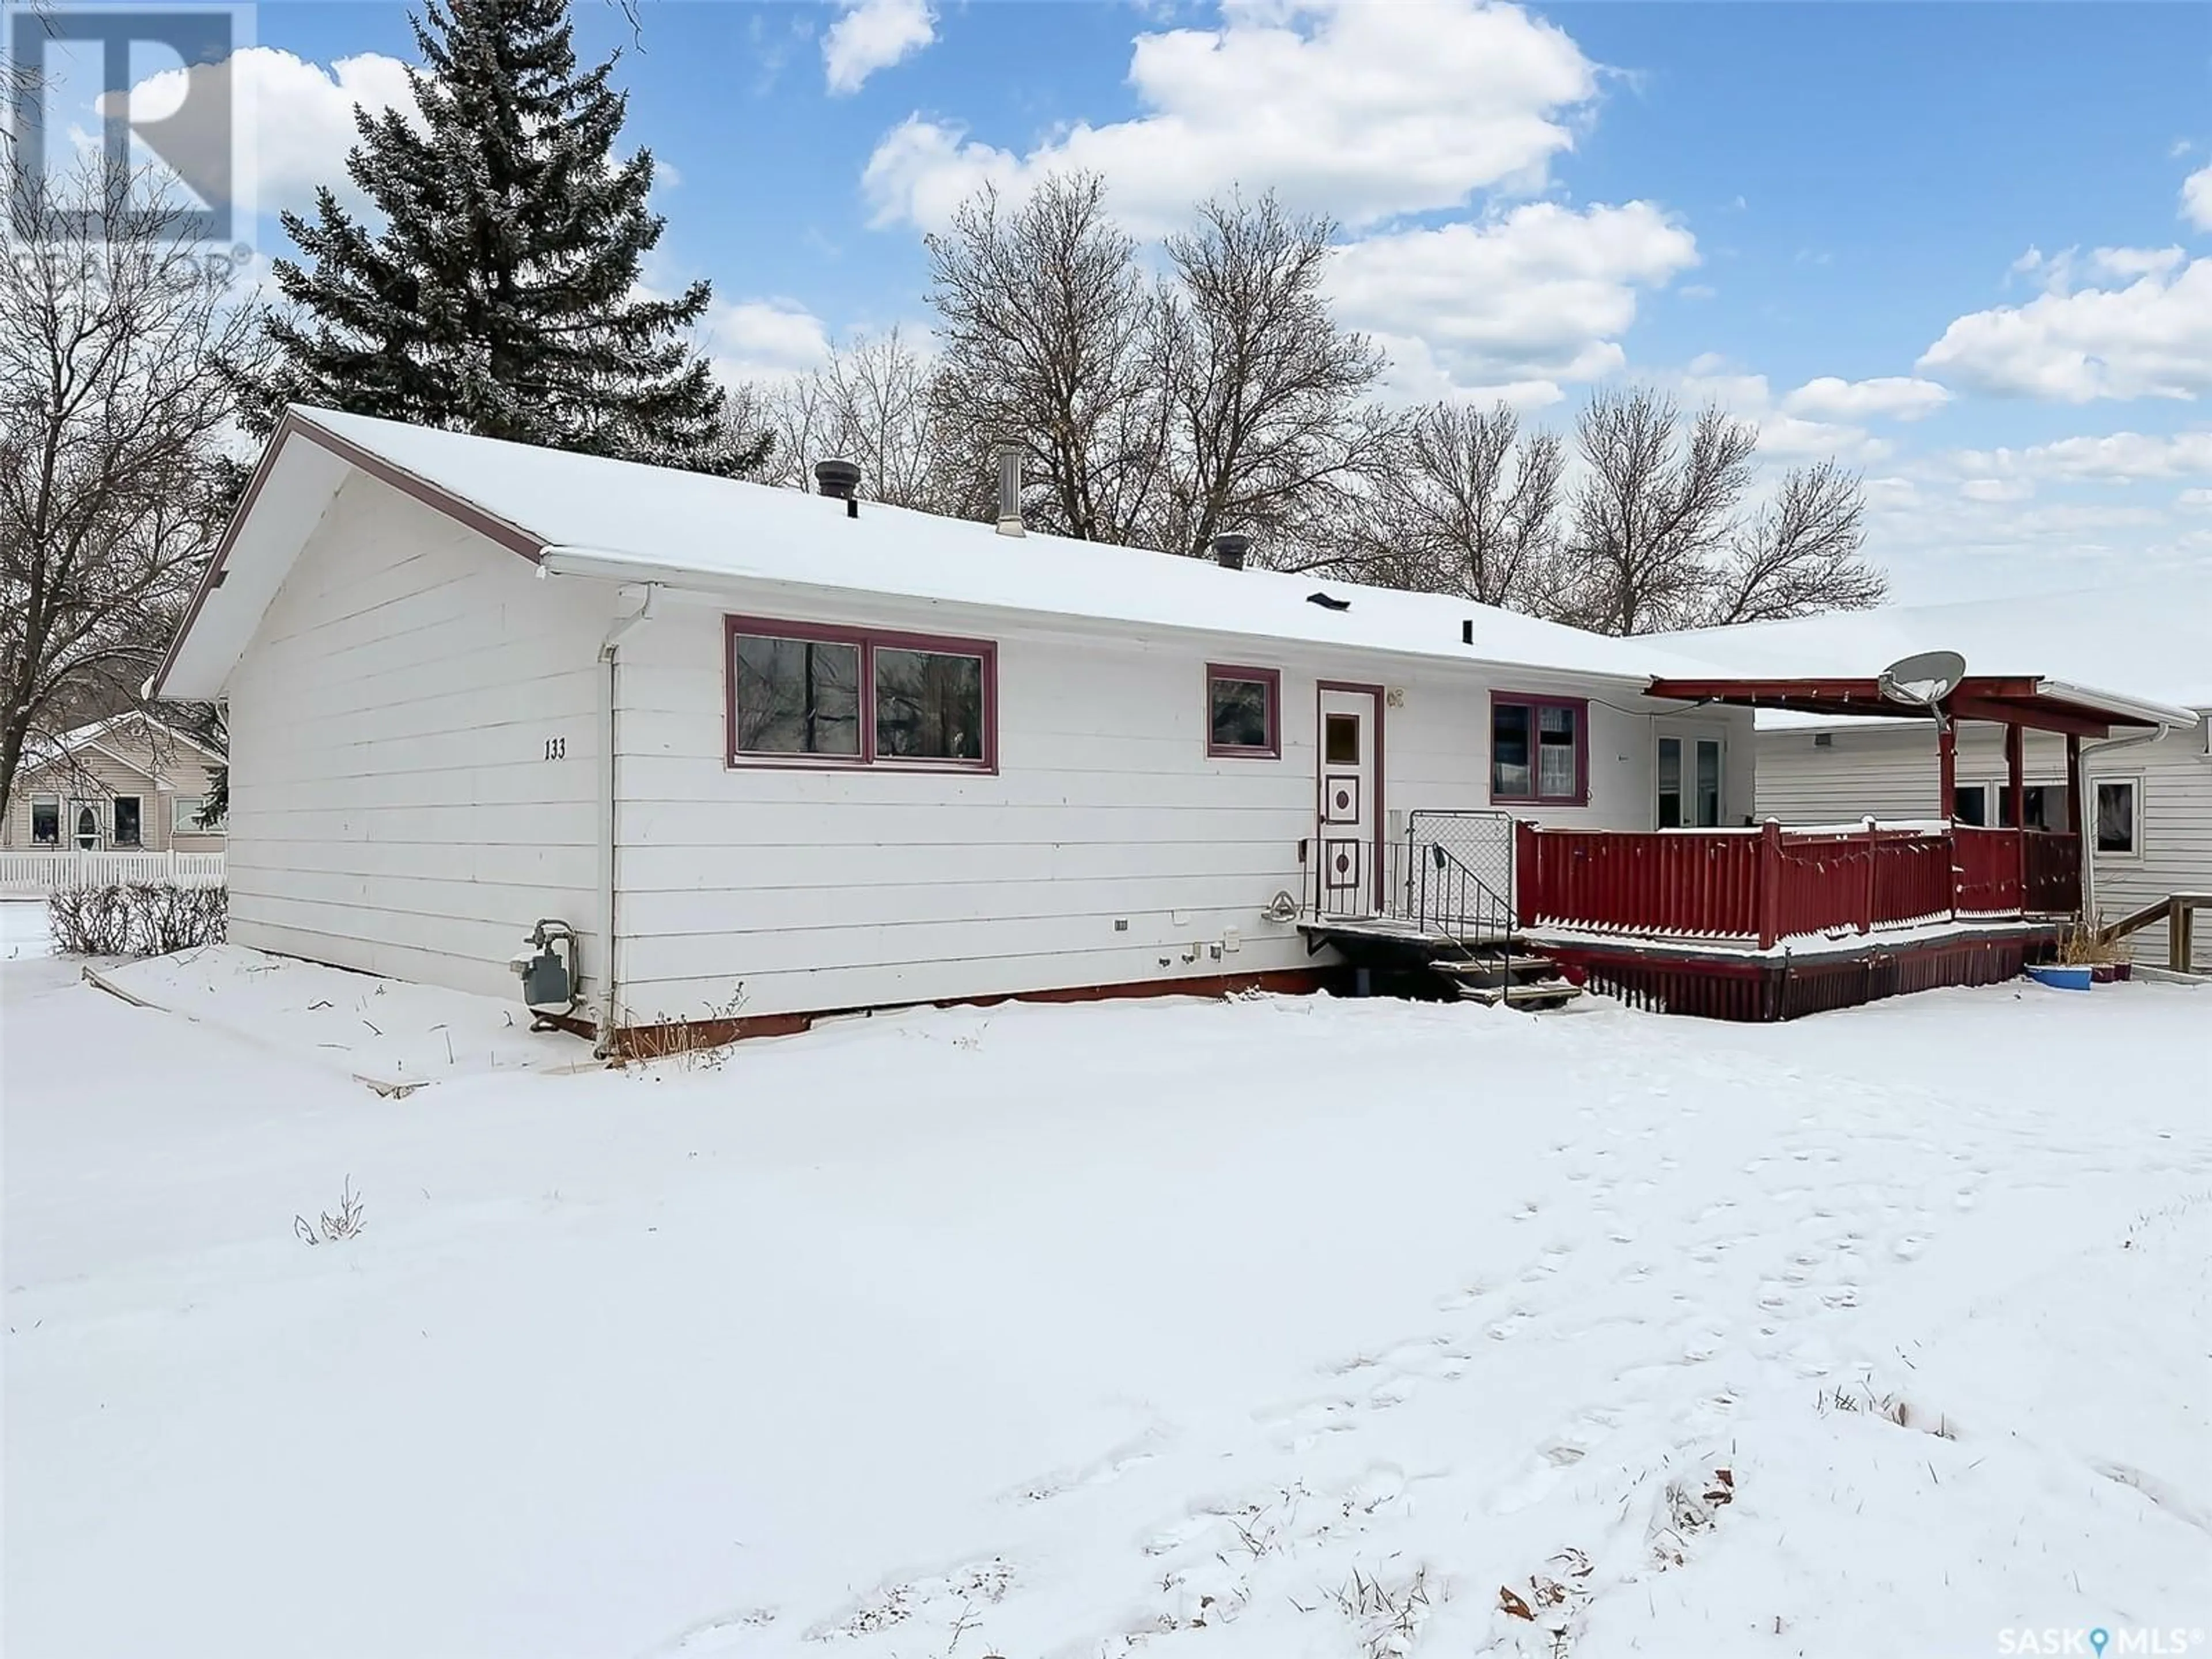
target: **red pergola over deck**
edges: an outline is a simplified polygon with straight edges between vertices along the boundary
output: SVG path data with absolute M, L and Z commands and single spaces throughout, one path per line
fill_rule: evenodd
M 2129 699 L 2039 677 L 1968 676 L 1933 710 L 1885 698 L 1877 678 L 1658 678 L 1650 682 L 1650 696 L 1689 702 L 1773 708 L 1827 716 L 1936 717 L 1938 712 L 1939 816 L 1955 817 L 1955 720 L 1984 720 L 2006 726 L 2007 797 L 2012 823 L 2021 824 L 2024 815 L 2024 732 L 2035 730 L 2063 734 L 2066 738 L 2067 789 L 2072 833 L 2081 836 L 2087 830 L 2081 768 L 2081 740 L 2106 738 L 2114 726 L 2153 728 L 2166 723 L 2162 710 Z

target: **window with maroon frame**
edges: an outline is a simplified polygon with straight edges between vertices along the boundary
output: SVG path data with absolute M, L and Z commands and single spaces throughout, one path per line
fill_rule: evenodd
M 727 760 L 734 764 L 883 765 L 988 770 L 995 764 L 995 649 L 992 643 L 732 617 L 726 620 L 728 647 Z
M 1492 801 L 1501 803 L 1582 805 L 1587 804 L 1587 702 L 1581 700 L 1538 698 L 1496 692 L 1492 696 L 1491 758 Z
M 1214 757 L 1274 758 L 1279 756 L 1280 676 L 1279 670 L 1211 664 L 1207 669 L 1207 754 Z

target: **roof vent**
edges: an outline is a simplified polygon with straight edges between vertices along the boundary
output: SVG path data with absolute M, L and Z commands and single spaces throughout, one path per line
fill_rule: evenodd
M 813 469 L 817 492 L 823 495 L 843 500 L 848 505 L 848 516 L 858 517 L 857 490 L 862 477 L 862 470 L 857 463 L 844 459 L 832 459 L 817 461 Z
M 1307 596 L 1307 601 L 1333 611 L 1346 611 L 1351 608 L 1352 601 L 1328 594 L 1324 592 L 1316 592 Z
M 1021 468 L 1024 447 L 1018 441 L 1005 441 L 997 444 L 996 453 L 999 474 L 996 527 L 1000 534 L 1018 537 L 1026 534 L 1021 504 Z
M 1219 532 L 1212 537 L 1211 546 L 1214 562 L 1223 569 L 1243 570 L 1251 541 L 1250 535 L 1241 532 Z

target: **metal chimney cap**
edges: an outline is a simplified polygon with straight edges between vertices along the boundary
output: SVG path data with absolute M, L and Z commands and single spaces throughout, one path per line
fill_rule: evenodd
M 861 467 L 856 463 L 849 460 L 833 459 L 818 461 L 812 468 L 817 490 L 820 495 L 851 501 L 854 498 L 863 475 Z
M 1243 569 L 1252 539 L 1249 534 L 1242 532 L 1218 532 L 1212 538 L 1211 545 L 1215 562 L 1222 568 L 1229 569 Z

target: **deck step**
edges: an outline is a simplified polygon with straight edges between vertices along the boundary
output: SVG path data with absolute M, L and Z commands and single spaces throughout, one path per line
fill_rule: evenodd
M 1515 983 L 1504 988 L 1469 985 L 1460 986 L 1458 997 L 1489 1006 L 1503 1001 L 1509 1006 L 1560 1004 L 1584 994 L 1583 988 L 1563 979 Z
M 1523 972 L 1538 969 L 1550 970 L 1555 968 L 1550 958 L 1536 955 L 1515 954 L 1508 956 L 1480 957 L 1465 960 L 1437 959 L 1428 964 L 1434 971 L 1453 976 L 1494 975 L 1501 972 Z

